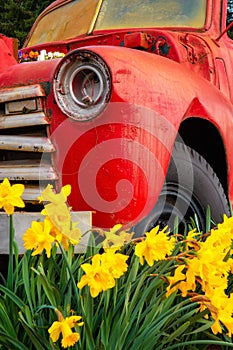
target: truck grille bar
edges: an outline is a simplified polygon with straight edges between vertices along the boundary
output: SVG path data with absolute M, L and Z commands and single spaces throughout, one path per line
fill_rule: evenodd
M 49 183 L 55 186 L 58 180 L 58 176 L 53 165 L 53 155 L 55 151 L 55 147 L 52 143 L 49 137 L 49 130 L 50 120 L 46 114 L 45 107 L 45 92 L 40 84 L 5 89 L 1 89 L 0 94 L 0 181 L 7 177 L 11 183 L 21 183 L 25 185 L 25 190 L 22 197 L 25 202 L 36 204 L 40 195 L 41 190 Z
M 53 152 L 56 150 L 55 149 L 51 142 L 48 138 L 38 137 L 39 136 L 34 137 L 28 136 L 19 136 L 18 135 L 17 140 L 15 136 L 4 135 L 0 135 L 0 150 L 11 150 L 18 151 L 39 152 Z
M 5 129 L 15 128 L 29 126 L 44 125 L 48 125 L 49 123 L 44 113 L 42 112 L 36 112 L 38 113 L 33 113 L 21 115 L 9 115 L 8 114 L 7 119 L 5 115 L 0 114 L 0 130 Z
M 15 162 L 10 161 L 0 165 L 0 180 L 2 180 L 6 177 L 10 180 L 19 182 L 26 181 L 37 181 L 56 180 L 57 178 L 56 174 L 54 172 L 52 167 L 48 164 L 41 164 L 34 161 L 34 162 L 23 163 L 19 162 L 16 165 Z
M 10 101 L 20 101 L 36 97 L 44 97 L 45 93 L 41 85 L 37 84 L 33 85 L 25 86 L 23 86 L 11 88 L 1 89 L 0 99 L 0 103 L 4 103 Z

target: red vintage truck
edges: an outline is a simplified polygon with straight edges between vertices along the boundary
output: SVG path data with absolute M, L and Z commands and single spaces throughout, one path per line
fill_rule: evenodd
M 205 210 L 210 205 L 212 218 L 216 222 L 221 221 L 224 213 L 228 214 L 233 198 L 233 42 L 231 35 L 231 26 L 233 18 L 233 0 L 133 0 L 58 0 L 51 4 L 36 20 L 17 59 L 14 41 L 2 35 L 0 40 L 0 180 L 7 176 L 11 182 L 25 183 L 24 197 L 28 211 L 38 210 L 37 197 L 48 182 L 58 190 L 67 183 L 72 184 L 72 193 L 67 200 L 74 211 L 93 211 L 93 226 L 109 228 L 118 223 L 131 227 L 142 233 L 157 224 L 172 225 L 174 218 L 178 217 L 181 225 L 186 226 L 195 212 L 201 229 L 205 229 Z

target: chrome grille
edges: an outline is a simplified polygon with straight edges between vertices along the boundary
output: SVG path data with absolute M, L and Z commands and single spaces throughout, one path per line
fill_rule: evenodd
M 53 165 L 52 159 L 55 148 L 50 139 L 48 131 L 50 121 L 44 110 L 44 105 L 45 93 L 41 85 L 37 84 L 33 85 L 0 90 L 0 182 L 7 176 L 11 183 L 22 183 L 26 186 L 23 196 L 24 201 L 31 203 L 36 203 L 41 190 L 49 183 L 56 187 L 56 182 L 58 177 Z

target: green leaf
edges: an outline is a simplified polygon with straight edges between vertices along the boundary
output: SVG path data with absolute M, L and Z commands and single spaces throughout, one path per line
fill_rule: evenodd
M 42 265 L 41 264 L 38 266 L 38 270 L 34 269 L 32 270 L 38 275 L 38 279 L 40 282 L 47 297 L 50 303 L 55 307 L 56 307 L 57 303 L 55 298 L 54 291 L 51 285 L 46 276 Z
M 206 345 L 212 345 L 212 346 L 216 345 L 223 346 L 222 350 L 223 349 L 233 348 L 233 344 L 231 343 L 226 342 L 222 341 L 216 341 L 205 339 L 207 340 L 198 339 L 200 340 L 193 340 L 184 342 L 180 342 L 175 344 L 166 346 L 166 350 L 169 350 L 177 348 L 184 349 L 189 349 L 190 344 L 191 345 L 195 345 L 200 346 L 201 344 Z
M 12 213 L 9 217 L 10 226 L 9 239 L 9 259 L 8 264 L 7 283 L 7 287 L 12 290 L 13 289 L 14 277 L 13 262 L 14 258 L 13 251 L 14 233 L 13 218 Z
M 29 281 L 29 271 L 27 255 L 24 255 L 22 260 L 23 264 L 22 269 L 22 273 L 24 286 L 27 298 L 31 312 L 32 312 L 33 308 L 32 298 L 31 295 L 31 291 L 30 280 L 34 279 L 32 275 Z
M 38 331 L 37 331 L 31 326 L 27 323 L 22 314 L 23 313 L 19 313 L 19 319 L 25 331 L 29 337 L 29 338 L 32 342 L 33 346 L 33 350 L 51 350 L 51 344 L 44 338 L 46 337 L 41 336 Z
M 2 285 L 0 285 L 0 291 L 1 291 L 8 297 L 13 301 L 13 303 L 17 305 L 20 309 L 25 306 L 25 303 L 13 292 L 6 287 L 5 287 Z
M 210 206 L 208 206 L 206 212 L 206 232 L 209 232 L 211 228 L 211 217 Z
M 9 333 L 7 336 L 4 332 L 0 331 L 0 342 L 1 346 L 5 346 L 7 349 L 8 350 L 28 350 L 28 347 L 26 346 L 18 340 L 15 338 L 10 336 Z
M 205 322 L 203 319 L 204 323 L 202 326 L 196 328 L 192 331 L 186 334 L 190 335 L 200 333 L 202 333 L 207 330 L 211 328 L 210 327 L 212 324 L 212 322 L 210 321 L 205 320 Z
M 8 334 L 13 338 L 17 339 L 17 336 L 15 328 L 11 321 L 11 320 L 7 311 L 7 307 L 1 301 L 0 306 L 0 328 L 1 328 Z M 16 310 L 15 310 L 16 312 L 18 311 Z
M 171 334 L 169 336 L 166 340 L 166 344 L 167 343 L 174 340 L 180 336 L 180 335 L 184 333 L 187 328 L 189 327 L 190 323 L 190 321 L 188 321 L 184 323 Z

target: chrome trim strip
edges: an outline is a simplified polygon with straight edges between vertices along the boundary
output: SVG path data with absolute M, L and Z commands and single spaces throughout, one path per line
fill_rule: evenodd
M 49 121 L 48 120 L 43 112 L 39 112 L 37 113 L 33 113 L 21 115 L 7 115 L 2 116 L 0 113 L 0 129 L 4 129 L 13 128 L 23 127 L 39 125 L 48 125 Z
M 35 201 L 33 202 L 38 202 L 38 197 L 41 196 L 41 191 L 43 191 L 44 187 L 34 186 L 27 186 L 26 184 L 24 191 L 22 195 L 22 199 L 25 201 L 29 201 L 30 202 Z
M 50 153 L 55 151 L 55 149 L 53 145 L 49 139 L 45 137 L 32 136 L 6 135 L 0 135 L 0 150 L 13 150 L 17 151 L 36 152 L 50 152 Z
M 9 180 L 14 181 L 19 181 L 26 180 L 30 181 L 57 180 L 58 176 L 53 167 L 49 164 L 40 164 L 40 162 L 31 162 L 31 165 L 29 162 L 20 164 L 20 162 L 19 161 L 17 165 L 15 161 L 9 162 L 11 161 L 7 162 L 0 162 L 0 178 L 1 182 L 6 176 Z
M 45 96 L 45 94 L 44 90 L 41 85 L 37 84 L 33 85 L 16 87 L 11 88 L 1 89 L 0 98 L 0 103 L 4 103 L 5 102 L 19 100 Z

